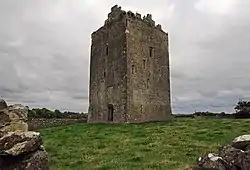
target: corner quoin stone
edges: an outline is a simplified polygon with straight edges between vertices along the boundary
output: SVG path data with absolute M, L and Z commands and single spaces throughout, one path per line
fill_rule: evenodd
M 171 115 L 170 76 L 169 63 L 169 47 L 168 34 L 163 31 L 161 25 L 155 25 L 155 21 L 152 20 L 152 15 L 148 14 L 141 19 L 141 14 L 123 11 L 118 5 L 112 7 L 105 24 L 91 35 L 92 39 L 91 47 L 90 68 L 89 103 L 88 122 L 106 122 L 121 123 L 126 122 L 135 123 L 151 121 L 164 121 L 170 119 Z

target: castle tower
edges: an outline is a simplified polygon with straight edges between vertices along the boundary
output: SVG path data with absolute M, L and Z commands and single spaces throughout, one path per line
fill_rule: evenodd
M 89 103 L 88 122 L 115 122 L 113 123 L 130 122 L 163 121 L 169 119 L 171 114 L 170 83 L 169 59 L 168 40 L 168 34 L 163 31 L 160 25 L 155 26 L 155 22 L 152 20 L 152 16 L 148 14 L 142 18 L 140 14 L 135 14 L 130 11 L 126 12 L 116 5 L 111 10 L 104 25 L 96 31 L 92 33 L 90 68 Z

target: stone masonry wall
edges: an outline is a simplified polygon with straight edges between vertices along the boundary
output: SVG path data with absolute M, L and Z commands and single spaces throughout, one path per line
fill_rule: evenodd
M 126 44 L 124 19 L 121 10 L 113 10 L 109 15 L 109 22 L 106 20 L 106 24 L 97 31 L 92 34 L 91 59 L 90 82 L 89 103 L 90 101 L 89 110 L 89 122 L 108 122 L 108 106 L 109 104 L 113 105 L 114 112 L 113 117 L 113 122 L 124 122 L 126 110 L 125 104 L 126 102 L 126 57 L 124 52 L 124 48 Z
M 29 130 L 36 130 L 44 128 L 54 127 L 58 126 L 69 125 L 77 123 L 86 123 L 87 120 L 85 119 L 52 119 L 36 118 L 32 118 L 34 119 L 30 119 L 27 121 Z
M 147 121 L 168 120 L 171 114 L 170 88 L 169 63 L 168 38 L 168 34 L 162 31 L 160 26 L 156 27 L 154 22 L 149 14 L 146 17 L 142 18 L 138 14 L 134 17 L 132 13 L 127 20 L 127 47 L 128 73 L 128 87 L 127 91 L 128 95 L 128 109 L 129 121 L 136 122 Z

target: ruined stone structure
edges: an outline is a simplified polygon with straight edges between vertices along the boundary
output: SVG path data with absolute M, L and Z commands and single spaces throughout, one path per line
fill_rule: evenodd
M 49 163 L 49 156 L 45 149 L 42 145 L 43 141 L 40 133 L 32 131 L 28 131 L 28 126 L 26 122 L 28 118 L 28 108 L 20 104 L 16 104 L 8 106 L 4 100 L 0 99 L 0 170 L 50 170 Z
M 141 18 L 141 15 L 137 13 L 135 14 L 130 11 L 126 12 L 116 5 L 112 7 L 104 26 L 92 33 L 91 57 L 90 66 L 89 106 L 88 122 L 116 122 L 114 123 L 128 122 L 135 123 L 149 121 L 160 121 L 169 120 L 171 113 L 170 86 L 169 56 L 168 41 L 168 34 L 163 31 L 160 24 L 156 26 L 150 14 Z

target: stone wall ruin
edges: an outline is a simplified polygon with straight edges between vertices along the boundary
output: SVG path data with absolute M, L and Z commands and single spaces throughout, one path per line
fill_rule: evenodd
M 0 170 L 49 170 L 48 155 L 43 146 L 42 147 L 43 142 L 40 133 L 36 132 L 28 131 L 28 126 L 26 122 L 27 120 L 28 108 L 19 104 L 8 106 L 4 100 L 0 99 Z

